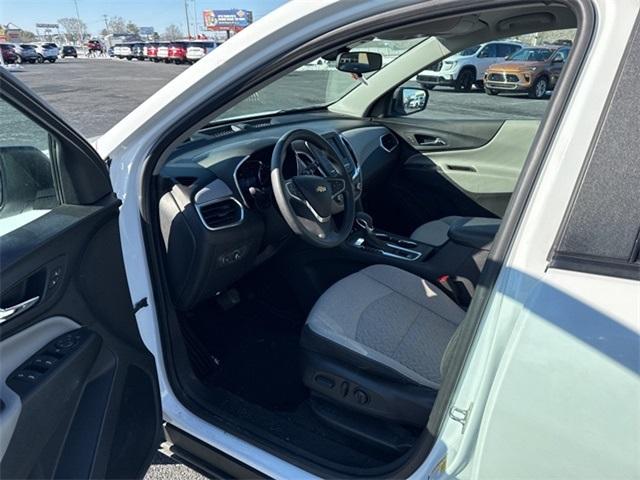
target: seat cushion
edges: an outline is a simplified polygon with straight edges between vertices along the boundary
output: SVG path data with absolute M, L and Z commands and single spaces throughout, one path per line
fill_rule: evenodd
M 416 229 L 411 236 L 411 239 L 437 247 L 444 245 L 449 240 L 448 233 L 449 229 L 452 224 L 466 217 L 454 216 L 449 216 L 440 219 L 425 223 Z
M 358 364 L 373 364 L 371 370 L 376 370 L 376 365 L 387 371 L 395 372 L 399 377 L 417 385 L 438 389 L 441 381 L 441 362 L 445 349 L 457 327 L 466 313 L 435 286 L 417 276 L 398 268 L 384 265 L 374 265 L 347 277 L 335 284 L 322 295 L 310 313 L 305 330 L 314 342 L 324 342 L 323 354 L 330 352 L 332 347 L 338 352 L 345 349 L 358 359 Z M 308 338 L 306 344 L 312 343 Z M 303 347 L 305 340 L 303 333 Z

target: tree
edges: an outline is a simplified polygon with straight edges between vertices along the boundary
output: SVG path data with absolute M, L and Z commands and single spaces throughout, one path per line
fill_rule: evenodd
M 32 42 L 36 40 L 36 36 L 33 32 L 24 30 L 22 30 L 20 36 L 20 41 L 25 43 Z
M 81 20 L 74 18 L 65 17 L 57 20 L 58 24 L 62 26 L 66 33 L 66 35 L 72 42 L 82 41 L 84 35 L 87 31 L 87 25 Z
M 126 25 L 126 30 L 127 32 L 132 34 L 137 35 L 139 34 L 139 28 L 136 24 L 131 21 L 128 21 Z
M 110 17 L 107 23 L 109 33 L 121 34 L 127 32 L 127 23 L 122 16 L 115 16 L 114 17 Z
M 183 37 L 184 36 L 179 26 L 178 26 L 174 24 L 169 24 L 171 25 L 167 26 L 162 36 L 164 40 L 175 40 Z

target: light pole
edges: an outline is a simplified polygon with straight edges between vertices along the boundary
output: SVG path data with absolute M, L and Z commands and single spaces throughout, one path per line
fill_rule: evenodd
M 184 0 L 185 15 L 188 37 L 189 38 L 191 37 L 190 28 L 190 23 L 188 15 L 188 7 L 187 0 Z
M 196 38 L 197 40 L 198 34 L 198 21 L 196 4 L 196 0 L 193 0 L 194 23 L 194 35 Z

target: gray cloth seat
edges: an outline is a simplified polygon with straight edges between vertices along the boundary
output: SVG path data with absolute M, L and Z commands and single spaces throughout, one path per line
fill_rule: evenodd
M 361 371 L 366 371 L 393 381 L 438 390 L 441 382 L 441 363 L 448 344 L 465 315 L 465 311 L 432 284 L 415 275 L 395 267 L 375 264 L 341 280 L 328 289 L 317 302 L 310 313 L 303 333 L 302 346 L 354 365 Z
M 440 219 L 428 222 L 417 228 L 411 235 L 411 239 L 434 246 L 439 247 L 445 244 L 449 239 L 449 230 L 452 226 L 463 227 L 472 232 L 476 230 L 481 232 L 483 229 L 492 228 L 497 230 L 497 226 L 499 226 L 500 220 L 495 218 L 475 217 L 448 216 Z

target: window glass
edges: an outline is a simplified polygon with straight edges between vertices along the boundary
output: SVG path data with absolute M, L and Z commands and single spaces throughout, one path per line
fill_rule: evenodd
M 508 60 L 515 61 L 546 61 L 550 57 L 553 52 L 553 50 L 545 48 L 525 48 L 520 50 L 512 55 Z
M 406 85 L 415 87 L 416 83 L 429 90 L 429 97 L 425 111 L 413 114 L 412 118 L 424 118 L 432 120 L 539 120 L 544 116 L 559 73 L 564 68 L 564 64 L 553 64 L 553 75 L 549 61 L 552 55 L 559 55 L 566 61 L 571 50 L 567 45 L 571 45 L 576 31 L 568 29 L 545 32 L 536 32 L 514 37 L 500 39 L 484 46 L 476 57 L 466 57 L 461 54 L 478 46 L 455 52 L 421 71 Z M 537 78 L 549 79 L 546 92 L 535 92 Z M 487 75 L 492 75 L 491 79 L 495 88 L 491 88 L 491 82 L 487 82 Z M 481 58 L 484 53 L 495 56 Z
M 496 57 L 498 56 L 497 52 L 497 48 L 496 44 L 489 44 L 484 47 L 478 55 L 478 58 L 491 58 Z
M 59 204 L 58 196 L 54 185 L 52 165 L 49 149 L 49 133 L 39 126 L 4 100 L 0 100 L 0 236 L 18 228 L 43 215 Z
M 477 52 L 480 47 L 481 46 L 477 45 L 472 47 L 464 49 L 458 53 L 462 56 L 469 56 L 473 55 Z
M 286 110 L 326 105 L 335 102 L 360 84 L 349 75 L 339 71 L 335 67 L 335 61 L 329 62 L 323 59 L 314 60 L 279 79 L 257 92 L 222 114 L 218 119 L 222 119 L 271 112 L 277 110 Z M 418 38 L 414 39 L 395 41 L 376 39 L 359 44 L 354 48 L 359 51 L 376 52 L 383 56 L 383 69 L 399 56 L 426 39 Z M 283 91 L 289 92 L 288 96 L 282 96 Z M 375 72 L 364 76 L 372 76 Z

